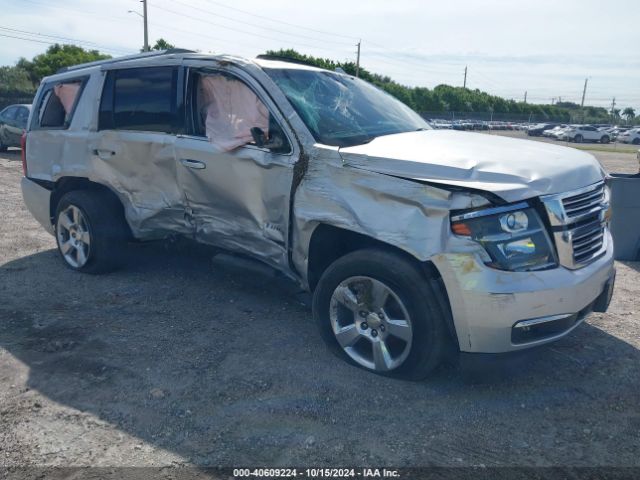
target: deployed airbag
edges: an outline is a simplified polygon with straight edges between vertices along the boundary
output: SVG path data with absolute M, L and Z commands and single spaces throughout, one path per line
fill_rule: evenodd
M 255 127 L 262 129 L 268 138 L 269 113 L 266 107 L 253 91 L 241 81 L 221 75 L 207 75 L 200 78 L 200 90 L 203 107 L 206 117 L 205 123 L 206 135 L 212 144 L 223 151 L 229 151 L 253 141 L 251 129 Z
M 71 111 L 75 103 L 76 98 L 80 89 L 80 83 L 75 82 L 73 83 L 64 83 L 58 84 L 54 86 L 54 93 L 59 99 L 64 109 L 66 117 L 71 113 Z

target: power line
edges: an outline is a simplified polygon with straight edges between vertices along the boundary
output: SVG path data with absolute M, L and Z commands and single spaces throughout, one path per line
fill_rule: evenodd
M 321 39 L 305 35 L 288 32 L 258 24 L 248 22 L 220 14 L 211 12 L 208 10 L 197 7 L 183 2 L 179 0 L 172 0 L 173 3 L 176 3 L 184 6 L 207 14 L 208 15 L 225 19 L 234 22 L 279 33 L 285 35 L 308 39 L 314 41 L 320 41 L 324 43 L 330 43 L 346 47 L 351 45 L 344 42 L 338 42 L 330 40 Z
M 209 3 L 217 5 L 222 7 L 240 12 L 244 14 L 281 24 L 300 29 L 307 31 L 315 31 L 313 32 L 329 35 L 336 37 L 340 37 L 345 38 L 351 40 L 358 40 L 357 37 L 320 30 L 302 26 L 292 23 L 287 22 L 279 19 L 276 19 L 251 12 L 234 7 L 229 6 L 219 2 L 212 0 L 204 0 Z
M 264 35 L 257 33 L 239 29 L 216 23 L 196 17 L 159 6 L 156 5 L 155 8 L 180 16 L 193 20 L 206 23 L 208 25 L 214 25 L 218 27 L 245 34 L 249 35 L 263 38 L 280 42 L 291 42 L 291 40 L 284 40 Z M 298 42 L 297 45 L 302 46 L 334 52 L 335 50 L 330 49 L 313 45 L 301 43 Z
M 108 50 L 113 52 L 122 53 L 130 53 L 130 51 L 116 49 L 99 44 L 94 42 L 78 39 L 54 35 L 49 34 L 45 34 L 16 29 L 2 26 L 0 26 L 0 30 L 4 30 L 18 34 L 25 34 L 30 36 L 34 36 L 48 38 L 77 43 L 86 46 L 91 46 L 99 48 L 103 50 Z M 54 41 L 49 43 L 55 43 Z

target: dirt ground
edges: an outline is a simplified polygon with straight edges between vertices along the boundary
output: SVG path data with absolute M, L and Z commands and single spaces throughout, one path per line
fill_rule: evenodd
M 0 162 L 0 466 L 48 465 L 135 466 L 215 465 L 232 466 L 342 465 L 447 466 L 640 466 L 640 263 L 618 263 L 618 281 L 609 313 L 593 315 L 566 339 L 529 353 L 517 363 L 503 362 L 497 374 L 472 382 L 454 366 L 444 367 L 427 381 L 415 383 L 389 380 L 347 365 L 327 352 L 296 287 L 267 270 L 241 267 L 238 262 L 212 257 L 190 248 L 160 244 L 133 247 L 134 257 L 126 269 L 106 276 L 88 276 L 69 271 L 57 256 L 54 239 L 34 221 L 23 205 L 19 188 L 21 169 L 18 151 L 11 151 Z M 638 168 L 633 154 L 596 153 L 606 167 L 616 171 Z

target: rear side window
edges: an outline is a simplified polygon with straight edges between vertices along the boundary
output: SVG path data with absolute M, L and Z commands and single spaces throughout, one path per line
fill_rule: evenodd
M 84 78 L 62 82 L 58 82 L 47 85 L 44 90 L 41 99 L 38 111 L 38 127 L 42 129 L 65 129 L 69 127 L 82 92 L 86 79 Z
M 99 122 L 99 130 L 110 129 L 176 133 L 179 126 L 179 117 L 177 111 L 177 89 L 178 69 L 174 67 L 148 67 L 134 69 L 116 70 L 108 72 L 103 91 L 100 109 Z

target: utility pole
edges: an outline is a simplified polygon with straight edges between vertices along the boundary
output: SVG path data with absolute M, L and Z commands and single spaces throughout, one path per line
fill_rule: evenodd
M 147 0 L 140 0 L 143 5 L 143 12 L 144 34 L 144 51 L 146 52 L 150 51 L 148 39 L 148 21 L 147 4 Z
M 360 39 L 359 42 L 357 44 L 357 52 L 356 71 L 356 77 L 359 77 L 360 61 L 361 41 Z
M 585 80 L 582 97 L 581 104 L 582 118 L 582 122 L 584 125 L 585 115 L 584 108 L 584 104 L 586 93 L 588 78 L 585 78 Z
M 466 88 L 467 78 L 467 68 L 469 67 L 465 66 L 464 75 L 464 79 L 463 88 L 467 89 Z
M 611 107 L 611 116 L 612 122 L 615 121 L 614 115 L 615 107 L 616 104 L 615 97 L 613 97 Z
M 524 102 L 526 105 L 527 101 L 527 91 L 525 91 L 524 96 Z

